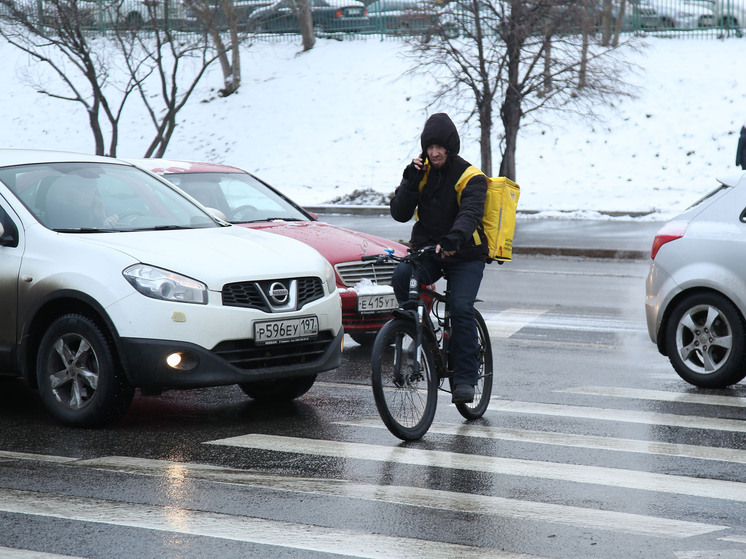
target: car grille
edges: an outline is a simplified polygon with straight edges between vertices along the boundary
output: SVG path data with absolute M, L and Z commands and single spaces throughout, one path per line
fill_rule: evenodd
M 356 261 L 354 262 L 340 263 L 335 266 L 336 270 L 346 287 L 353 287 L 358 284 L 361 280 L 366 279 L 375 282 L 380 285 L 390 285 L 393 272 L 396 266 L 394 262 L 378 263 L 373 261 L 369 262 Z
M 235 340 L 222 342 L 212 350 L 235 367 L 246 370 L 261 369 L 283 366 L 288 366 L 311 363 L 320 358 L 326 351 L 333 340 L 333 336 L 328 332 L 322 332 L 316 339 L 308 341 L 269 345 L 255 345 L 254 340 Z
M 323 297 L 324 292 L 321 280 L 315 277 L 277 280 L 268 280 L 257 282 L 238 282 L 225 285 L 222 290 L 222 300 L 224 306 L 251 308 L 269 312 L 279 308 L 286 310 L 281 304 L 271 303 L 270 289 L 278 282 L 290 290 L 295 290 L 295 294 L 291 293 L 290 298 L 296 300 L 295 309 L 301 309 L 305 304 Z

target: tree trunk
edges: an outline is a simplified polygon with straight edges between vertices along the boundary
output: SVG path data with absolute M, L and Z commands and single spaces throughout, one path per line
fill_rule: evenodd
M 483 102 L 479 109 L 480 134 L 481 170 L 488 176 L 492 176 L 492 149 L 491 144 L 492 122 L 492 98 L 490 97 L 489 101 Z
M 511 88 L 508 92 L 501 108 L 501 116 L 505 132 L 505 149 L 501 163 L 499 176 L 503 176 L 515 181 L 516 179 L 516 159 L 517 137 L 520 125 L 521 111 L 520 95 Z
M 602 19 L 601 23 L 602 27 L 602 38 L 601 42 L 603 46 L 607 46 L 610 44 L 612 31 L 612 0 L 603 0 Z
M 95 151 L 95 155 L 105 155 L 105 149 L 103 137 L 103 134 L 99 120 L 99 100 L 94 97 L 92 105 L 88 109 L 88 113 L 89 123 L 94 137 Z M 110 146 L 112 151 L 115 151 L 115 145 Z M 110 153 L 109 156 L 115 156 L 115 153 Z
M 303 51 L 304 52 L 311 50 L 315 44 L 315 39 L 313 22 L 310 3 L 310 0 L 295 0 L 296 12 L 302 37 Z
M 593 17 L 591 12 L 592 8 L 591 3 L 594 0 L 584 0 L 581 12 L 581 29 L 582 43 L 580 55 L 580 61 L 578 75 L 578 81 L 577 88 L 582 89 L 586 86 L 587 78 L 588 55 L 590 43 L 590 35 L 593 30 Z
M 499 175 L 515 181 L 516 175 L 515 157 L 517 144 L 517 137 L 520 125 L 522 94 L 520 80 L 520 71 L 521 53 L 525 39 L 523 27 L 513 24 L 506 39 L 507 73 L 508 80 L 504 100 L 500 110 L 505 136 L 505 148 L 501 162 Z M 521 0 L 511 0 L 512 17 L 517 21 L 522 21 L 524 13 Z
M 617 47 L 619 44 L 619 40 L 623 23 L 624 17 L 626 10 L 626 0 L 620 0 L 619 12 L 616 20 L 613 39 L 612 42 L 612 46 Z
M 548 29 L 544 39 L 544 58 L 543 85 L 543 90 L 539 92 L 542 96 L 548 94 L 552 88 L 551 65 L 552 43 L 552 31 Z

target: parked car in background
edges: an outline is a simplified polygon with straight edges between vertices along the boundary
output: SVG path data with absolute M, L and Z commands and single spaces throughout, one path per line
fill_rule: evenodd
M 720 186 L 686 211 L 662 227 L 654 239 L 651 253 L 652 261 L 646 284 L 646 313 L 649 335 L 662 354 L 668 356 L 673 367 L 684 380 L 699 387 L 720 388 L 740 382 L 746 374 L 746 174 L 739 177 L 720 181 Z
M 649 18 L 643 21 L 642 28 L 692 30 L 708 26 L 708 21 L 713 15 L 712 5 L 707 1 L 703 2 L 699 0 L 653 0 L 647 3 L 655 11 L 656 17 L 655 24 L 651 26 Z
M 233 0 L 233 8 L 238 30 L 246 30 L 249 15 L 257 9 L 271 5 L 274 0 Z M 224 4 L 221 0 L 211 0 L 209 4 L 209 18 L 216 29 L 221 30 L 228 29 L 228 16 L 223 8 Z M 207 23 L 199 17 L 195 4 L 190 0 L 185 0 L 187 7 L 189 26 L 190 29 L 205 29 Z M 207 5 L 203 2 L 200 2 L 199 9 L 206 9 Z
M 738 37 L 742 37 L 744 28 L 746 25 L 746 0 L 688 0 L 688 1 L 706 6 L 712 14 L 703 19 L 703 26 L 708 27 L 716 27 L 735 32 Z
M 376 32 L 382 32 L 395 35 L 431 34 L 445 32 L 451 37 L 458 37 L 458 27 L 452 17 L 440 6 L 434 2 L 417 0 L 376 0 L 367 6 L 368 14 L 372 21 Z
M 175 186 L 126 162 L 110 158 L 53 152 L 0 149 L 0 374 L 21 377 L 38 389 L 44 406 L 58 421 L 71 426 L 95 426 L 117 418 L 128 408 L 136 387 L 149 394 L 168 389 L 237 384 L 252 398 L 274 401 L 298 397 L 312 387 L 317 374 L 340 365 L 343 336 L 340 301 L 331 266 L 317 251 L 293 239 L 230 225 L 216 218 Z
M 79 0 L 77 3 L 78 9 L 84 9 L 90 16 L 95 26 L 99 27 L 137 29 L 157 26 L 175 28 L 186 27 L 189 18 L 186 3 L 182 0 Z
M 314 33 L 318 35 L 326 33 L 343 32 L 359 33 L 372 31 L 373 27 L 364 4 L 356 0 L 310 0 Z M 296 8 L 294 0 L 280 0 L 270 5 L 257 9 L 250 13 L 246 21 L 246 26 L 249 31 L 260 33 L 266 32 L 281 33 L 296 33 L 300 32 Z
M 371 343 L 380 327 L 391 318 L 391 311 L 398 306 L 389 283 L 395 266 L 391 263 L 361 262 L 361 256 L 382 253 L 385 248 L 394 248 L 397 255 L 406 255 L 407 247 L 397 242 L 335 226 L 322 222 L 280 192 L 250 173 L 232 166 L 207 163 L 154 159 L 131 160 L 139 166 L 165 178 L 206 206 L 220 211 L 230 223 L 293 238 L 305 242 L 320 252 L 332 265 L 336 273 L 336 284 L 342 300 L 342 316 L 345 332 L 357 342 L 363 344 Z

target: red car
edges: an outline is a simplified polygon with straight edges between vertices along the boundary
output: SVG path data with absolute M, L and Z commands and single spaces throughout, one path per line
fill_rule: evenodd
M 394 264 L 376 264 L 361 261 L 361 256 L 382 253 L 385 248 L 394 248 L 396 254 L 405 255 L 408 247 L 390 240 L 334 226 L 323 222 L 272 187 L 248 172 L 228 165 L 159 159 L 136 159 L 133 163 L 166 179 L 188 193 L 205 206 L 219 211 L 228 222 L 297 239 L 315 248 L 332 264 L 336 273 L 336 283 L 341 295 L 344 330 L 359 344 L 371 343 L 380 327 L 391 317 L 390 313 L 397 305 L 390 282 Z

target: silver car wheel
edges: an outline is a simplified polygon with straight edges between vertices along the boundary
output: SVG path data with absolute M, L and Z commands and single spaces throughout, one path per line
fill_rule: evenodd
M 80 410 L 88 404 L 97 389 L 100 369 L 98 359 L 89 341 L 85 338 L 78 334 L 67 334 L 59 338 L 53 345 L 55 351 L 59 359 L 59 363 L 54 367 L 50 362 L 48 371 L 51 390 L 57 400 L 72 410 Z
M 706 388 L 723 388 L 738 383 L 746 376 L 746 343 L 743 317 L 733 303 L 719 293 L 711 292 L 696 292 L 688 295 L 676 303 L 664 322 L 663 352 L 668 355 L 672 365 L 681 378 L 696 386 Z
M 120 417 L 129 405 L 134 394 L 134 388 L 127 383 L 120 365 L 115 356 L 113 343 L 108 335 L 88 316 L 72 313 L 58 318 L 51 323 L 39 343 L 36 366 L 37 382 L 42 401 L 52 415 L 66 425 L 84 427 L 99 425 Z
M 714 306 L 702 304 L 689 309 L 679 320 L 676 333 L 676 350 L 683 361 L 695 372 L 702 374 L 710 374 L 716 372 L 727 363 L 731 353 L 733 341 L 732 330 L 726 316 Z

